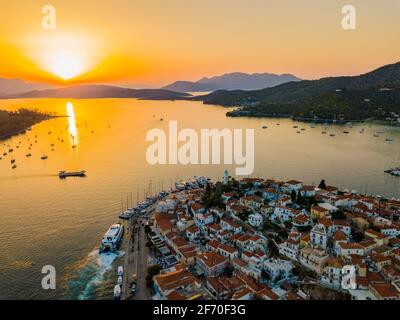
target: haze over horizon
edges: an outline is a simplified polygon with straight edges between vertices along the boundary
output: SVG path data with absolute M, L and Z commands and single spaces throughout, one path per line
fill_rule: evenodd
M 0 14 L 0 77 L 22 79 L 29 82 L 49 83 L 54 85 L 99 84 L 121 85 L 132 87 L 161 87 L 178 80 L 196 81 L 204 77 L 216 76 L 232 72 L 259 73 L 265 72 L 278 74 L 289 73 L 303 79 L 316 79 L 327 76 L 358 75 L 397 61 L 400 47 L 397 20 L 400 4 L 394 0 L 372 1 L 352 1 L 357 10 L 357 30 L 346 31 L 341 28 L 342 10 L 345 1 L 326 2 L 308 0 L 298 3 L 287 0 L 253 1 L 249 4 L 224 0 L 218 2 L 207 0 L 201 2 L 172 0 L 167 2 L 154 0 L 144 2 L 116 0 L 111 4 L 89 0 L 84 2 L 73 0 L 67 2 L 56 0 L 52 2 L 57 11 L 57 30 L 45 30 L 41 28 L 42 4 L 16 0 L 11 3 L 3 4 Z

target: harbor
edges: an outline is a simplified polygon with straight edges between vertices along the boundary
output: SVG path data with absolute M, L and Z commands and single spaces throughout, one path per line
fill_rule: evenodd
M 167 191 L 161 191 L 156 195 L 151 197 L 147 197 L 145 201 L 138 202 L 136 206 L 129 208 L 119 215 L 120 222 L 112 225 L 105 234 L 101 242 L 99 249 L 100 254 L 118 250 L 124 252 L 123 265 L 115 265 L 112 272 L 115 274 L 116 284 L 114 285 L 113 298 L 116 300 L 146 300 L 150 298 L 150 291 L 146 284 L 146 278 L 149 258 L 150 254 L 147 245 L 147 237 L 145 232 L 145 228 L 153 217 L 153 213 L 163 200 L 170 195 L 185 190 L 196 190 L 200 188 L 204 188 L 211 179 L 197 176 L 187 181 L 180 181 L 175 183 L 175 188 Z

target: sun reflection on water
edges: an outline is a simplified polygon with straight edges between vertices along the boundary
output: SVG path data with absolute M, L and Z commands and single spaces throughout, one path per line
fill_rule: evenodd
M 68 130 L 70 138 L 71 145 L 75 146 L 76 145 L 78 144 L 78 132 L 76 124 L 76 121 L 73 103 L 69 102 L 66 105 L 67 112 L 68 118 Z

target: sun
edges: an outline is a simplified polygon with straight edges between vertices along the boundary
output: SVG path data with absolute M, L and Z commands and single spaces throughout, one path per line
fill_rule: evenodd
M 72 52 L 53 52 L 49 58 L 49 70 L 50 72 L 64 80 L 69 80 L 74 78 L 78 76 L 83 72 L 85 67 L 83 59 L 76 54 Z

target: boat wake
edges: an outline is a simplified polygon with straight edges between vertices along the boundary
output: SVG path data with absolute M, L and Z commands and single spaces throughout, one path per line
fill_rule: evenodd
M 99 253 L 98 249 L 94 249 L 88 256 L 85 263 L 77 269 L 76 275 L 70 282 L 68 287 L 68 298 L 76 300 L 86 300 L 93 299 L 97 288 L 102 284 L 105 275 L 107 271 L 111 270 L 114 260 L 124 255 L 126 253 L 122 251 L 102 253 Z

